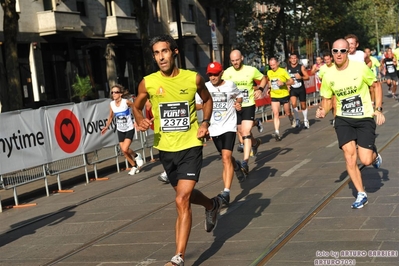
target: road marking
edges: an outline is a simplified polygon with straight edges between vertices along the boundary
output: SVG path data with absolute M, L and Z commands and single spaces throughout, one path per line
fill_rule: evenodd
M 399 103 L 396 103 L 396 104 L 391 107 L 397 107 L 399 104 Z
M 335 141 L 327 146 L 325 147 L 329 148 L 334 147 L 338 144 L 338 140 Z
M 312 160 L 310 159 L 306 159 L 304 160 L 287 171 L 282 174 L 282 176 L 289 176 L 302 166 L 306 164 Z

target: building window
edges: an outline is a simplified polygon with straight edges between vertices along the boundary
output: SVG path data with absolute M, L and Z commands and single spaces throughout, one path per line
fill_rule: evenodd
M 221 13 L 220 9 L 216 9 L 216 22 L 217 26 L 220 26 L 221 24 Z
M 169 20 L 172 22 L 175 22 L 177 19 L 175 9 L 176 11 L 176 7 L 175 2 L 174 0 L 171 0 L 171 8 L 172 12 L 170 12 L 170 16 Z
M 194 46 L 194 65 L 195 67 L 199 67 L 200 65 L 199 47 L 198 44 L 193 44 Z
M 76 1 L 77 11 L 80 12 L 80 15 L 86 17 L 87 15 L 86 11 L 85 4 L 84 0 L 78 0 Z
M 131 9 L 130 16 L 132 17 L 136 17 L 136 11 L 134 3 L 134 0 L 130 0 L 130 11 Z
M 195 21 L 194 10 L 194 5 L 189 5 L 188 8 L 188 13 L 189 11 L 188 17 L 188 21 L 194 22 Z
M 151 3 L 152 3 L 152 7 L 153 21 L 156 22 L 160 22 L 160 10 L 159 1 L 157 0 L 152 0 Z

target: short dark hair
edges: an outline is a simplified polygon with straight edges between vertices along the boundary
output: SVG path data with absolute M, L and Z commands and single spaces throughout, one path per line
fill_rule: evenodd
M 351 38 L 355 39 L 356 43 L 359 43 L 359 41 L 358 37 L 354 34 L 349 34 L 345 36 L 344 39 L 346 40 L 350 38 Z
M 322 53 L 323 58 L 324 56 L 328 56 L 332 57 L 331 51 L 329 50 L 324 50 Z
M 149 46 L 150 46 L 152 50 L 153 45 L 159 42 L 165 42 L 169 44 L 169 48 L 173 51 L 178 48 L 176 41 L 174 40 L 172 36 L 168 35 L 164 34 L 166 35 L 161 35 L 154 37 L 150 40 Z

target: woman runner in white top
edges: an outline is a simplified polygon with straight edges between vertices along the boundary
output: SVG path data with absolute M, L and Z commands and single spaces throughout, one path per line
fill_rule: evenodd
M 101 134 L 104 134 L 109 127 L 115 116 L 116 119 L 115 122 L 117 127 L 117 131 L 120 148 L 124 155 L 127 160 L 132 166 L 128 174 L 133 175 L 139 172 L 139 168 L 143 165 L 144 161 L 139 153 L 135 153 L 130 147 L 135 133 L 134 124 L 132 117 L 132 111 L 133 103 L 125 98 L 129 93 L 122 85 L 116 84 L 111 88 L 111 97 L 113 100 L 110 104 L 110 111 L 108 119 L 105 127 L 101 130 Z

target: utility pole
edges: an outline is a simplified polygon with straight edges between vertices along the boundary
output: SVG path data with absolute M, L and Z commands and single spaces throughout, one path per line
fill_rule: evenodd
M 374 8 L 375 13 L 374 16 L 376 31 L 377 48 L 377 56 L 379 56 L 380 52 L 379 38 L 378 29 L 378 21 L 377 17 L 376 6 Z

